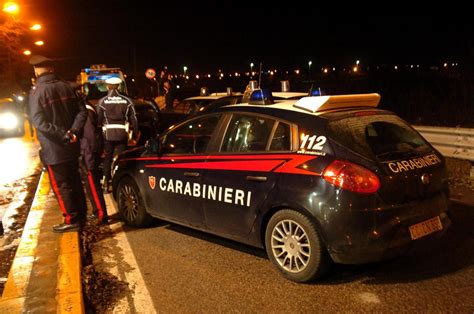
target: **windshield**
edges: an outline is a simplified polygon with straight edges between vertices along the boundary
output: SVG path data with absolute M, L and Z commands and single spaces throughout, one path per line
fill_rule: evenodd
M 96 100 L 106 96 L 108 91 L 107 88 L 107 84 L 104 82 L 97 82 L 91 83 L 89 82 L 84 85 L 84 91 L 87 97 L 87 99 L 91 100 L 92 99 Z M 121 82 L 118 89 L 121 94 L 125 93 L 125 84 Z

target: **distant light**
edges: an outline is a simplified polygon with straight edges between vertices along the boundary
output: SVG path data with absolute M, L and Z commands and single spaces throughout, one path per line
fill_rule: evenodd
M 396 64 L 394 67 L 395 70 L 398 70 L 398 66 Z
M 353 72 L 358 72 L 358 67 L 356 66 L 353 67 Z
M 448 63 L 444 63 L 444 67 L 447 67 L 448 65 Z
M 194 76 L 197 78 L 195 79 L 199 79 L 200 78 L 199 75 Z
M 23 54 L 28 56 L 31 55 L 31 51 L 29 50 L 25 50 L 24 49 Z
M 328 69 L 326 67 L 325 69 L 324 67 L 323 72 L 327 74 L 328 73 Z
M 361 60 L 356 60 L 356 65 L 359 65 L 360 61 Z
M 3 5 L 3 11 L 7 13 L 8 14 L 17 14 L 19 12 L 19 8 L 18 4 L 17 4 L 13 2 L 8 2 Z
M 413 69 L 414 65 L 410 65 L 410 68 Z
M 421 65 L 416 65 L 417 68 L 421 67 L 419 66 Z
M 188 80 L 189 80 L 189 76 L 187 75 L 184 77 Z
M 36 31 L 41 29 L 43 27 L 39 24 L 35 24 L 31 26 L 30 29 L 31 30 Z
M 181 87 L 178 85 L 175 87 L 178 89 Z
M 295 72 L 298 76 L 300 74 L 300 70 L 298 69 L 296 69 Z
M 452 63 L 453 68 L 455 65 L 455 63 Z
M 254 63 L 250 63 L 250 67 L 253 67 L 254 65 Z
M 334 67 L 331 69 L 334 71 L 336 71 L 336 68 Z
M 220 75 L 221 78 L 225 76 L 224 75 L 222 72 Z
M 308 66 L 311 66 L 312 65 L 312 61 L 309 61 L 308 64 Z
M 273 76 L 274 75 L 274 71 L 270 71 L 270 75 Z
M 211 74 L 208 74 L 207 77 L 210 78 L 211 78 Z
M 37 40 L 34 44 L 38 46 L 40 46 L 44 45 L 44 41 L 40 40 L 38 42 Z
M 235 76 L 238 77 L 239 75 L 239 73 L 237 72 L 235 72 Z

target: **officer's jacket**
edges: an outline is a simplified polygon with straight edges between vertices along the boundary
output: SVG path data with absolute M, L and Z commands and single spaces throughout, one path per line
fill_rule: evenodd
M 109 91 L 107 96 L 100 99 L 97 105 L 98 123 L 103 126 L 104 132 L 105 140 L 110 141 L 124 141 L 128 139 L 128 135 L 126 127 L 127 122 L 131 124 L 134 132 L 138 132 L 138 126 L 134 106 L 132 100 L 120 94 L 115 88 Z
M 86 109 L 76 96 L 76 94 L 68 82 L 60 80 L 54 73 L 44 73 L 37 78 L 36 85 L 34 89 L 30 92 L 29 103 L 29 107 L 32 121 L 35 128 L 37 129 L 38 139 L 41 145 L 41 156 L 42 162 L 46 165 L 53 165 L 77 159 L 79 155 L 79 147 L 78 143 L 70 144 L 63 143 L 63 138 L 69 129 L 79 136 L 82 131 L 87 115 Z
M 86 102 L 85 104 L 87 111 L 87 118 L 86 122 L 84 126 L 83 135 L 80 141 L 81 151 L 81 155 L 87 170 L 92 170 L 97 169 L 98 165 L 98 161 L 100 157 L 103 148 L 102 141 L 102 132 L 98 126 L 96 109 L 90 104 Z

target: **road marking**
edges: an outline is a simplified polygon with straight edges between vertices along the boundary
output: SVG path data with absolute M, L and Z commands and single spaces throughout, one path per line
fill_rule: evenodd
M 119 300 L 112 311 L 115 313 L 156 313 L 151 296 L 147 288 L 134 255 L 122 226 L 122 221 L 109 225 L 111 232 L 111 236 L 98 242 L 93 249 L 94 260 L 101 259 L 107 269 L 102 271 L 107 271 L 113 275 L 117 276 L 121 281 L 127 282 L 133 295 L 128 295 Z M 107 210 L 109 217 L 118 213 L 115 202 L 110 194 L 105 194 Z

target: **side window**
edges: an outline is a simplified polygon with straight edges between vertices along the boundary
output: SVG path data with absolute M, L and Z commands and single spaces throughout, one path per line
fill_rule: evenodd
M 290 125 L 283 123 L 280 122 L 277 127 L 272 139 L 272 141 L 270 146 L 270 150 L 273 151 L 287 151 L 291 150 L 291 132 Z
M 265 151 L 275 121 L 271 119 L 255 116 L 235 114 L 231 120 L 227 131 L 225 135 L 221 151 L 226 152 L 242 152 L 261 151 Z
M 212 134 L 216 127 L 219 121 L 220 115 L 212 115 L 192 120 L 172 131 L 163 139 L 163 154 L 199 154 L 205 152 L 211 139 Z

